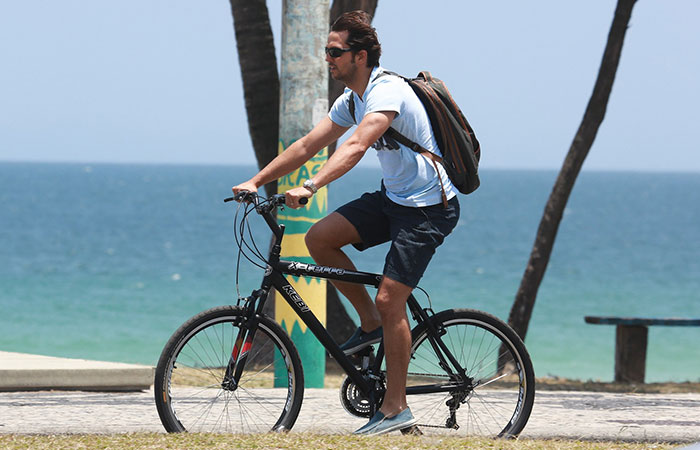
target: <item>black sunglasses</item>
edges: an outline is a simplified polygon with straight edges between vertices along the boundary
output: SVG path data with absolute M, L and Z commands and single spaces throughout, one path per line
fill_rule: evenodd
M 325 53 L 332 58 L 336 58 L 340 57 L 343 53 L 350 51 L 352 51 L 352 48 L 350 48 L 326 47 L 325 49 Z

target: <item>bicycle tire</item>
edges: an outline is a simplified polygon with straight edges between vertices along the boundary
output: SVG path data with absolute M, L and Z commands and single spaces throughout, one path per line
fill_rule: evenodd
M 527 423 L 534 403 L 535 387 L 534 370 L 528 353 L 522 341 L 508 325 L 492 315 L 479 311 L 467 309 L 444 310 L 431 317 L 430 321 L 437 328 L 442 340 L 473 380 L 470 389 L 433 394 L 409 395 L 408 402 L 414 415 L 418 419 L 419 429 L 424 433 L 447 433 L 507 438 L 518 436 Z M 439 366 L 435 351 L 429 341 L 426 323 L 421 323 L 412 330 L 412 344 L 407 381 L 408 388 L 429 384 L 454 384 L 445 370 Z M 451 419 L 449 401 L 460 403 Z
M 203 432 L 236 433 L 287 431 L 294 425 L 302 405 L 304 386 L 303 369 L 297 350 L 286 332 L 275 322 L 267 317 L 261 317 L 237 389 L 225 389 L 222 384 L 227 365 L 240 329 L 245 329 L 247 322 L 242 307 L 223 306 L 207 310 L 189 319 L 171 337 L 163 350 L 156 368 L 154 385 L 155 401 L 162 424 L 168 432 Z

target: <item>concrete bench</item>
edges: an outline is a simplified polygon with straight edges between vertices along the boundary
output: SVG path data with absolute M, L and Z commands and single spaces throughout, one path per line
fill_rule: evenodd
M 648 333 L 648 326 L 700 326 L 700 319 L 665 318 L 667 319 L 654 318 L 606 317 L 592 316 L 585 316 L 585 322 L 590 324 L 607 325 L 616 325 L 615 364 L 615 370 L 614 381 L 624 383 L 644 383 Z

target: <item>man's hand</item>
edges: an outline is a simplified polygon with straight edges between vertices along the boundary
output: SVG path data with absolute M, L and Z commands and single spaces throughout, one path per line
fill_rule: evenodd
M 257 193 L 258 186 L 254 185 L 256 184 L 250 181 L 248 181 L 233 187 L 232 190 L 234 194 L 238 194 L 239 192 L 246 191 L 250 192 Z
M 299 202 L 301 198 L 310 198 L 313 194 L 311 191 L 304 187 L 298 187 L 287 191 L 285 194 L 286 200 L 286 205 L 291 208 L 296 209 L 303 207 Z

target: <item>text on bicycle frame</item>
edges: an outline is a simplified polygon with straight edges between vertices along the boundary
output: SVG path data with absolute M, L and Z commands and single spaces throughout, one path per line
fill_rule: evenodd
M 289 270 L 294 271 L 302 271 L 309 274 L 330 274 L 341 275 L 345 274 L 345 269 L 322 266 L 298 262 L 292 262 L 289 267 Z
M 301 312 L 309 312 L 310 310 L 309 308 L 291 285 L 287 285 L 283 287 L 285 292 L 289 295 L 296 305 L 300 308 Z

